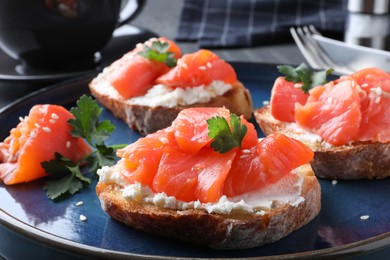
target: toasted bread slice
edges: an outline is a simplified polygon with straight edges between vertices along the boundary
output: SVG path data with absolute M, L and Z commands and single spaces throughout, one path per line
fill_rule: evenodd
M 311 164 L 316 175 L 321 178 L 347 180 L 370 179 L 382 179 L 390 176 L 390 143 L 370 142 L 358 142 L 346 145 L 338 146 L 332 146 L 322 141 L 320 137 L 310 132 L 300 128 L 294 123 L 282 122 L 274 118 L 271 113 L 269 106 L 265 106 L 254 111 L 254 116 L 262 131 L 267 135 L 276 132 L 281 132 L 288 136 L 299 140 L 304 143 L 313 150 L 315 154 Z
M 226 107 L 233 113 L 239 115 L 244 115 L 245 119 L 250 119 L 252 115 L 253 107 L 251 96 L 249 90 L 245 88 L 241 82 L 237 81 L 230 90 L 223 95 L 212 98 L 208 103 L 196 103 L 191 105 L 174 107 L 152 106 L 139 105 L 130 103 L 125 99 L 111 86 L 105 81 L 103 76 L 98 76 L 97 78 L 93 79 L 89 86 L 91 93 L 97 100 L 117 117 L 124 121 L 133 129 L 140 132 L 141 134 L 146 135 L 161 129 L 168 127 L 177 116 L 180 111 L 189 107 Z
M 298 174 L 301 185 L 297 195 L 299 199 L 293 203 L 281 203 L 275 200 L 270 208 L 255 212 L 236 212 L 227 214 L 209 213 L 204 209 L 172 209 L 159 207 L 154 204 L 140 202 L 124 198 L 121 191 L 123 187 L 114 182 L 105 182 L 99 181 L 96 188 L 102 207 L 111 217 L 132 227 L 155 235 L 177 239 L 188 242 L 220 249 L 237 249 L 254 247 L 277 241 L 306 224 L 318 215 L 321 207 L 321 196 L 320 185 L 308 163 L 296 169 L 294 174 Z M 280 188 L 273 188 L 282 193 Z

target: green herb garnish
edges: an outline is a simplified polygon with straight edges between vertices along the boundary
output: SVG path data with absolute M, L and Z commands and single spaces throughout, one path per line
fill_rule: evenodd
M 231 114 L 230 121 L 231 127 L 230 129 L 229 125 L 227 121 L 224 117 L 217 116 L 211 118 L 207 120 L 209 133 L 208 132 L 208 136 L 213 139 L 211 146 L 214 150 L 220 153 L 226 153 L 235 147 L 241 148 L 241 144 L 244 137 L 247 131 L 246 125 L 241 123 L 240 119 L 236 114 Z
M 302 82 L 302 86 L 301 89 L 305 92 L 303 93 L 308 93 L 311 88 L 321 85 L 325 84 L 327 81 L 327 77 L 334 71 L 331 68 L 324 71 L 312 71 L 306 64 L 302 63 L 302 64 L 295 68 L 289 65 L 281 65 L 277 66 L 280 72 L 285 75 L 285 80 L 295 83 Z
M 169 46 L 170 45 L 166 42 L 158 41 L 153 41 L 151 47 L 150 47 L 146 45 L 144 47 L 144 51 L 139 52 L 138 54 L 146 58 L 157 61 L 165 63 L 168 67 L 172 67 L 171 68 L 176 66 L 177 60 L 174 56 L 174 52 L 168 52 Z
M 99 119 L 102 109 L 91 97 L 84 95 L 77 101 L 77 107 L 72 108 L 70 111 L 75 118 L 68 121 L 69 125 L 73 128 L 70 132 L 72 136 L 84 138 L 93 149 L 93 151 L 78 162 L 73 162 L 67 158 L 58 153 L 55 154 L 55 158 L 41 164 L 51 178 L 45 183 L 44 188 L 47 192 L 48 197 L 53 200 L 61 198 L 67 195 L 72 195 L 86 186 L 91 183 L 91 179 L 84 176 L 81 171 L 81 168 L 84 164 L 90 171 L 95 173 L 97 169 L 105 165 L 112 166 L 116 161 L 115 149 L 126 146 L 124 145 L 106 146 L 104 143 L 115 129 L 115 127 L 111 122 L 107 120 L 100 122 Z
M 50 179 L 45 182 L 44 188 L 46 191 L 49 198 L 53 200 L 61 198 L 67 195 L 72 195 L 85 187 L 91 183 L 91 179 L 84 176 L 81 172 L 79 163 L 74 163 L 70 160 L 64 157 L 60 153 L 55 153 L 55 158 L 49 161 L 44 162 L 41 164 L 45 171 L 50 174 Z

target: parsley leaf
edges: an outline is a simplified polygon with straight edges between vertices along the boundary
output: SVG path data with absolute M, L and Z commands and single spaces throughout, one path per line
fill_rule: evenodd
M 312 88 L 321 85 L 325 84 L 327 82 L 327 78 L 333 71 L 333 69 L 328 69 L 324 71 L 320 71 L 316 72 L 311 70 L 306 64 L 302 63 L 298 67 L 294 68 L 293 66 L 287 65 L 281 65 L 277 66 L 280 72 L 285 75 L 285 80 L 295 83 L 302 82 L 302 86 L 301 88 L 306 94 Z
M 74 194 L 80 190 L 85 186 L 91 183 L 91 179 L 87 178 L 81 173 L 79 165 L 64 157 L 60 153 L 55 153 L 55 158 L 49 161 L 41 163 L 42 166 L 51 177 L 51 179 L 45 182 L 44 188 L 47 192 L 48 197 L 53 200 L 58 199 L 65 196 Z
M 74 128 L 71 132 L 72 136 L 85 138 L 90 145 L 100 144 L 109 138 L 111 133 L 115 130 L 115 126 L 111 124 L 111 122 L 107 120 L 99 123 L 99 117 L 102 111 L 102 109 L 95 100 L 90 97 L 83 95 L 77 102 L 77 107 L 71 108 L 70 112 L 74 115 L 75 119 L 71 119 L 67 122 Z
M 146 45 L 144 47 L 144 51 L 139 52 L 138 54 L 146 58 L 157 61 L 165 63 L 168 67 L 172 67 L 171 68 L 176 66 L 177 60 L 174 56 L 174 53 L 168 51 L 170 45 L 166 42 L 158 41 L 153 41 L 151 47 L 150 47 Z
M 208 136 L 213 139 L 211 146 L 215 151 L 222 153 L 226 153 L 235 147 L 239 147 L 241 150 L 241 144 L 244 137 L 247 131 L 246 125 L 241 123 L 240 119 L 236 114 L 231 114 L 230 123 L 232 127 L 231 130 L 227 121 L 224 117 L 217 116 L 211 118 L 207 120 L 209 133 L 208 132 Z
M 74 137 L 84 138 L 93 149 L 95 150 L 77 162 L 73 162 L 69 159 L 55 152 L 55 159 L 41 163 L 41 165 L 49 175 L 50 179 L 45 184 L 44 188 L 47 192 L 48 197 L 53 200 L 61 198 L 67 195 L 72 195 L 91 183 L 91 180 L 82 174 L 80 168 L 82 165 L 86 165 L 87 169 L 92 172 L 96 172 L 98 168 L 106 165 L 110 166 L 114 164 L 116 159 L 115 149 L 121 148 L 127 145 L 106 146 L 104 143 L 115 129 L 115 126 L 108 120 L 100 122 L 98 117 L 101 115 L 102 109 L 95 100 L 83 94 L 77 102 L 77 107 L 71 108 L 70 112 L 74 115 L 73 119 L 68 120 L 68 124 L 72 127 L 71 134 Z

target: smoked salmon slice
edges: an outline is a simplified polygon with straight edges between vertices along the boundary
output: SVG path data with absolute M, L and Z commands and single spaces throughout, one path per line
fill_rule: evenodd
M 91 152 L 92 150 L 85 141 L 81 138 L 72 137 L 70 133 L 72 128 L 68 123 L 69 119 L 73 118 L 72 114 L 62 106 L 52 105 L 35 105 L 30 111 L 28 116 L 22 119 L 18 125 L 10 131 L 10 135 L 0 144 L 0 178 L 7 185 L 31 181 L 38 179 L 47 175 L 41 165 L 42 162 L 52 160 L 57 152 L 73 161 L 78 161 Z
M 259 141 L 254 126 L 240 116 L 241 123 L 246 125 L 248 129 L 242 141 L 241 149 L 236 147 L 224 153 L 217 152 L 209 145 L 212 141 L 208 135 L 207 120 L 216 116 L 224 117 L 228 121 L 231 116 L 230 111 L 224 108 L 209 108 L 190 108 L 182 110 L 175 121 L 168 128 L 149 135 L 126 147 L 117 151 L 117 155 L 122 158 L 119 163 L 123 165 L 122 175 L 131 183 L 139 182 L 149 186 L 156 193 L 164 193 L 168 196 L 173 196 L 177 199 L 185 202 L 198 201 L 205 203 L 218 201 L 224 195 L 231 197 L 252 191 L 279 180 L 299 166 L 307 163 L 313 158 L 313 152 L 299 141 L 293 140 L 281 134 L 273 134 Z
M 312 130 L 318 134 L 329 143 L 337 146 L 348 143 L 356 139 L 359 132 L 359 127 L 361 119 L 360 100 L 360 96 L 357 88 L 360 88 L 353 80 L 346 79 L 338 82 L 332 82 L 315 88 L 310 91 L 310 96 L 305 105 L 296 104 L 295 113 L 295 121 L 301 126 Z
M 147 136 L 149 138 L 141 138 L 131 145 L 125 147 L 125 148 L 117 150 L 117 155 L 123 159 L 122 162 L 125 170 L 122 175 L 129 181 L 133 183 L 136 181 L 147 185 L 152 188 L 154 176 L 156 174 L 161 157 L 163 153 L 163 149 L 168 142 L 172 139 L 172 131 L 161 131 L 161 130 Z
M 137 45 L 135 49 L 126 54 L 121 58 L 113 63 L 107 68 L 106 79 L 119 93 L 123 98 L 127 99 L 132 97 L 144 95 L 153 85 L 158 77 L 168 72 L 170 69 L 164 62 L 153 60 L 140 55 L 139 52 L 143 51 L 145 45 L 150 46 L 153 41 L 159 41 L 170 44 L 167 52 L 172 52 L 176 58 L 181 57 L 181 50 L 175 43 L 165 38 L 161 37 L 157 39 L 152 39 L 142 44 Z
M 275 81 L 272 89 L 270 102 L 271 112 L 272 116 L 280 121 L 289 122 L 295 122 L 295 103 L 305 104 L 309 96 L 309 94 L 304 93 L 299 84 L 288 81 L 285 80 L 285 77 L 278 77 Z
M 202 202 L 216 202 L 221 196 L 223 183 L 230 169 L 232 161 L 235 155 L 234 150 L 224 154 L 214 152 L 212 148 L 208 147 L 203 148 L 196 154 L 187 154 L 171 145 L 163 156 L 157 173 L 154 179 L 153 188 L 156 192 L 165 192 L 168 196 L 173 196 L 177 199 L 184 201 L 194 201 L 198 200 Z
M 360 141 L 383 142 L 390 142 L 390 136 L 390 91 L 390 74 L 382 70 L 375 68 L 366 68 L 350 75 L 341 77 L 324 85 L 315 87 L 309 91 L 309 94 L 305 101 L 292 94 L 287 92 L 286 89 L 291 90 L 292 82 L 285 82 L 278 77 L 275 82 L 271 98 L 271 110 L 274 117 L 282 121 L 289 122 L 295 122 L 300 126 L 317 134 L 324 140 L 333 145 L 338 146 Z M 291 110 L 292 104 L 294 104 L 293 110 Z
M 214 53 L 208 50 L 201 49 L 197 52 L 183 55 L 184 56 L 177 61 L 177 66 L 157 79 L 156 82 L 173 88 L 180 87 L 180 88 L 195 87 L 203 85 L 206 86 L 210 85 L 213 81 L 218 80 L 231 85 L 237 81 L 237 76 L 233 67 L 228 63 L 220 58 Z
M 390 74 L 377 68 L 367 68 L 354 73 L 350 76 L 361 86 L 362 91 L 365 91 L 366 95 L 362 100 L 361 104 L 362 114 L 362 119 L 359 131 L 359 141 L 369 141 L 390 142 L 390 96 L 387 94 L 390 93 Z
M 225 181 L 223 189 L 223 193 L 229 197 L 233 197 L 241 194 L 259 189 L 270 183 L 274 183 L 281 179 L 299 166 L 309 162 L 313 158 L 314 153 L 302 143 L 294 139 L 289 138 L 282 134 L 278 133 L 274 133 L 260 140 L 258 144 L 248 149 L 241 150 L 235 158 L 231 169 Z
M 175 139 L 180 149 L 189 153 L 196 153 L 203 147 L 208 144 L 212 139 L 207 135 L 208 129 L 207 119 L 216 116 L 220 116 L 226 118 L 230 118 L 230 113 L 227 109 L 223 108 L 218 108 L 214 109 L 204 108 L 200 107 L 200 108 L 187 109 L 180 112 L 177 117 L 173 122 L 172 125 L 174 132 Z

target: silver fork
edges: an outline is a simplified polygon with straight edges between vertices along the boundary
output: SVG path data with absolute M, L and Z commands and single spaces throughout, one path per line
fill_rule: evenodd
M 311 67 L 318 70 L 323 69 L 327 69 L 332 68 L 336 74 L 343 75 L 348 75 L 354 72 L 343 64 L 337 64 L 332 61 L 323 50 L 312 37 L 313 34 L 321 34 L 314 28 L 316 27 L 312 26 L 306 26 L 294 28 L 291 26 L 290 31 L 298 47 L 305 58 Z

